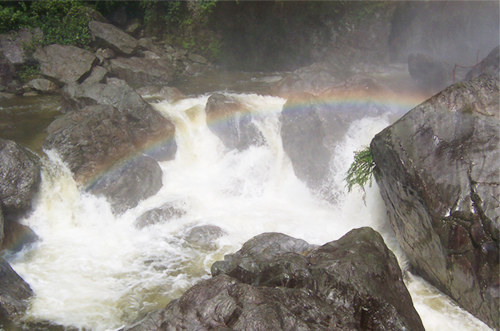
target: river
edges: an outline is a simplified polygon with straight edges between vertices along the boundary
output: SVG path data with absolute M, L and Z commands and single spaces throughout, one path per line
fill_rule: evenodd
M 320 245 L 339 238 L 353 228 L 371 226 L 382 234 L 387 244 L 396 254 L 405 273 L 405 281 L 427 331 L 490 330 L 487 326 L 460 308 L 424 281 L 406 271 L 406 261 L 395 240 L 387 220 L 385 207 L 376 184 L 366 188 L 366 196 L 359 190 L 346 193 L 344 177 L 356 151 L 369 144 L 374 135 L 390 124 L 391 114 L 408 110 L 416 104 L 386 100 L 394 112 L 377 117 L 367 117 L 352 123 L 345 137 L 335 145 L 335 161 L 331 165 L 330 179 L 339 199 L 331 204 L 316 198 L 294 174 L 291 163 L 283 150 L 280 135 L 279 116 L 286 99 L 258 94 L 260 86 L 234 89 L 220 85 L 189 90 L 188 98 L 177 102 L 155 101 L 153 106 L 175 123 L 178 148 L 175 160 L 160 163 L 163 173 L 163 186 L 159 192 L 120 216 L 114 216 L 106 199 L 80 192 L 69 171 L 54 152 L 46 151 L 42 176 L 42 189 L 35 203 L 35 211 L 22 222 L 32 228 L 41 239 L 35 245 L 8 258 L 12 266 L 30 285 L 35 294 L 26 318 L 30 321 L 43 321 L 83 330 L 117 330 L 147 312 L 164 306 L 200 280 L 209 278 L 212 263 L 239 249 L 244 242 L 263 232 L 281 232 Z M 226 151 L 221 141 L 208 129 L 204 109 L 210 91 L 218 90 L 237 98 L 251 110 L 265 139 L 265 144 L 242 151 Z M 138 229 L 135 222 L 142 213 L 169 203 L 187 212 L 167 222 Z M 195 227 L 202 225 L 218 226 L 225 234 L 208 245 L 200 246 L 186 241 L 186 234 Z M 254 75 L 250 82 L 274 81 L 275 76 L 262 77 Z M 55 107 L 53 100 L 48 98 L 51 107 Z M 34 144 L 40 141 L 37 133 Z

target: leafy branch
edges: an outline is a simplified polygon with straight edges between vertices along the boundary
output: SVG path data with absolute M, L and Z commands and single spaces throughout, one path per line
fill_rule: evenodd
M 370 148 L 366 147 L 365 149 L 355 152 L 354 160 L 350 167 L 348 171 L 345 179 L 347 188 L 349 192 L 357 185 L 364 191 L 364 186 L 369 182 L 370 187 L 372 183 L 373 169 L 375 166 L 375 164 L 372 157 Z

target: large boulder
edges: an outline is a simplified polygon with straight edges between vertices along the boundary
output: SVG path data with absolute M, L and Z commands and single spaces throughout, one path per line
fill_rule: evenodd
M 104 47 L 109 47 L 118 52 L 123 54 L 128 55 L 132 54 L 136 48 L 138 43 L 137 39 L 127 34 L 117 27 L 111 24 L 94 21 L 90 21 L 89 24 L 89 28 L 92 33 L 95 37 L 98 42 L 102 43 Z
M 56 80 L 61 83 L 68 84 L 79 82 L 82 79 L 90 72 L 94 63 L 97 59 L 95 55 L 88 51 L 74 46 L 66 46 L 54 44 L 38 49 L 34 54 L 34 58 L 40 63 L 40 73 L 45 76 Z
M 0 201 L 3 211 L 3 215 L 6 220 L 14 220 L 24 214 L 31 209 L 34 196 L 38 192 L 41 182 L 40 165 L 38 157 L 34 153 L 27 149 L 12 141 L 0 139 Z
M 381 96 L 385 96 L 389 92 L 386 87 L 371 77 L 362 75 L 356 75 L 324 91 L 318 96 L 306 93 L 295 95 L 289 98 L 283 107 L 280 119 L 281 123 L 281 135 L 284 150 L 291 159 L 294 171 L 297 177 L 305 182 L 312 189 L 322 191 L 322 195 L 328 196 L 331 192 L 327 183 L 330 172 L 330 162 L 334 156 L 333 152 L 336 144 L 343 139 L 351 123 L 366 116 L 379 116 L 390 110 L 376 100 Z M 352 99 L 360 100 L 352 104 Z
M 157 193 L 162 186 L 162 171 L 157 161 L 148 156 L 139 156 L 129 161 L 121 162 L 103 176 L 89 186 L 87 190 L 92 194 L 105 196 L 110 203 L 115 214 L 121 214 L 130 208 L 137 206 L 139 202 Z
M 172 301 L 165 309 L 153 312 L 140 323 L 124 330 L 172 330 L 176 329 L 197 330 L 378 330 L 424 330 L 421 320 L 413 306 L 411 298 L 402 280 L 402 274 L 394 255 L 386 246 L 381 236 L 370 228 L 361 228 L 350 232 L 340 239 L 315 248 L 305 242 L 282 234 L 268 233 L 257 236 L 245 244 L 242 249 L 222 262 L 216 262 L 212 268 L 213 278 L 202 282 L 188 290 L 180 299 Z
M 145 58 L 134 57 L 130 58 L 119 58 L 110 60 L 110 71 L 119 78 L 124 80 L 133 87 L 140 87 L 148 85 L 166 85 L 174 79 L 174 69 L 168 61 L 158 58 Z
M 453 85 L 416 107 L 394 124 L 375 136 L 371 144 L 371 151 L 376 164 L 375 176 L 389 213 L 389 218 L 399 243 L 405 252 L 414 271 L 454 299 L 464 308 L 495 329 L 500 329 L 498 275 L 499 269 L 500 208 L 500 144 L 499 79 L 494 76 L 483 75 L 478 79 Z
M 242 103 L 232 96 L 218 93 L 215 93 L 210 96 L 207 102 L 205 110 L 207 123 L 210 130 L 217 135 L 228 149 L 235 149 L 242 150 L 247 148 L 251 145 L 257 145 L 262 144 L 263 139 L 261 133 L 253 121 L 252 115 Z
M 63 89 L 62 98 L 62 107 L 63 111 L 77 111 L 87 106 L 96 105 L 110 105 L 116 108 L 122 115 L 126 117 L 126 121 L 130 124 L 128 132 L 130 133 L 134 146 L 141 148 L 149 148 L 147 154 L 152 156 L 158 160 L 163 161 L 173 159 L 176 151 L 176 146 L 174 138 L 175 130 L 173 123 L 159 113 L 150 105 L 136 92 L 132 88 L 125 84 L 97 84 L 68 85 Z
M 4 320 L 17 321 L 26 311 L 28 307 L 28 299 L 34 294 L 30 287 L 12 268 L 3 258 L 0 258 L 0 320 Z

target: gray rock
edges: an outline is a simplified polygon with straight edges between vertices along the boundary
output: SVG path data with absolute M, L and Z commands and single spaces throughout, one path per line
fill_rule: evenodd
M 46 149 L 55 148 L 66 162 L 78 181 L 82 183 L 104 170 L 122 158 L 135 153 L 140 149 L 148 148 L 147 153 L 159 160 L 166 160 L 171 159 L 175 156 L 176 146 L 174 138 L 175 128 L 171 122 L 157 112 L 132 89 L 128 85 L 85 84 L 81 85 L 68 85 L 63 89 L 62 100 L 62 109 L 71 112 L 53 122 L 48 128 L 48 135 L 43 145 Z
M 0 90 L 4 89 L 16 78 L 16 74 L 15 69 L 11 62 L 1 54 L 0 55 Z
M 99 48 L 95 53 L 96 56 L 99 60 L 99 64 L 103 64 L 108 60 L 115 57 L 115 54 L 113 50 L 109 48 Z
M 160 207 L 148 211 L 144 213 L 136 220 L 135 224 L 137 228 L 141 229 L 148 226 L 160 223 L 168 222 L 170 219 L 180 217 L 186 213 L 185 210 L 181 209 L 170 203 L 166 203 Z
M 0 258 L 0 319 L 3 320 L 18 321 L 26 311 L 28 307 L 28 299 L 34 294 L 30 287 L 11 267 L 3 258 Z
M 12 141 L 0 139 L 0 200 L 2 207 L 4 219 L 14 219 L 24 214 L 30 210 L 32 206 L 32 201 L 39 188 L 41 179 L 39 159 L 34 153 Z
M 130 208 L 137 206 L 139 202 L 157 193 L 162 186 L 162 171 L 157 161 L 149 157 L 143 156 L 139 156 L 129 161 L 121 162 L 108 171 L 105 175 L 88 187 L 87 191 L 96 195 L 102 195 L 106 197 L 110 203 L 115 214 L 121 214 Z
M 45 76 L 58 80 L 62 83 L 69 84 L 77 82 L 83 77 L 90 72 L 96 59 L 95 55 L 85 50 L 72 46 L 66 46 L 53 44 L 37 50 L 34 54 L 34 58 L 40 63 L 40 73 Z
M 405 252 L 414 271 L 455 300 L 464 308 L 492 327 L 499 330 L 499 290 L 498 286 L 500 223 L 500 144 L 499 82 L 497 77 L 484 75 L 474 80 L 453 85 L 416 107 L 398 121 L 380 133 L 372 140 L 371 149 L 376 166 L 375 175 L 383 198 L 388 209 L 389 218 L 399 243 Z
M 187 58 L 191 61 L 202 64 L 207 64 L 208 62 L 208 60 L 202 56 L 197 54 L 191 53 L 190 52 L 187 56 Z
M 125 330 L 242 330 L 424 330 L 421 320 L 413 306 L 411 298 L 402 280 L 402 274 L 394 255 L 385 245 L 381 236 L 370 228 L 363 228 L 352 231 L 339 240 L 313 249 L 306 242 L 280 234 L 266 234 L 258 236 L 246 243 L 243 248 L 231 257 L 224 268 L 226 273 L 221 273 L 220 267 L 224 262 L 214 264 L 215 272 L 212 279 L 201 282 L 190 289 L 179 299 L 169 303 L 165 309 L 153 312 L 142 321 Z
M 97 41 L 102 43 L 106 47 L 110 47 L 115 51 L 119 52 L 123 54 L 129 55 L 133 53 L 137 46 L 137 40 L 131 36 L 121 30 L 115 26 L 111 24 L 98 22 L 96 21 L 90 21 L 89 24 L 89 28 L 96 38 Z
M 39 92 L 44 93 L 53 93 L 57 91 L 58 90 L 58 86 L 51 81 L 46 79 L 38 78 L 34 79 L 29 82 L 28 81 L 28 86 L 33 89 Z
M 234 149 L 243 150 L 247 148 L 251 145 L 262 145 L 263 138 L 261 133 L 253 122 L 252 114 L 235 98 L 219 93 L 215 93 L 210 96 L 207 102 L 205 110 L 207 123 L 210 130 L 221 139 L 225 146 L 229 149 Z
M 93 67 L 89 77 L 87 77 L 83 83 L 86 84 L 102 83 L 105 79 L 108 74 L 108 70 L 100 66 L 96 66 L 94 67 Z
M 174 70 L 172 66 L 168 61 L 157 58 L 156 59 L 132 57 L 133 58 L 119 58 L 111 60 L 110 71 L 119 78 L 124 80 L 132 86 L 137 87 L 149 85 L 166 85 L 174 79 Z
M 500 56 L 500 46 L 498 46 L 489 53 L 487 57 L 471 69 L 467 74 L 465 80 L 469 81 L 478 77 L 483 74 L 499 76 L 500 68 L 499 70 Z
M 39 29 L 35 29 L 31 30 L 27 29 L 20 29 L 19 31 L 7 33 L 8 34 L 0 34 L 0 52 L 14 65 L 20 65 L 24 64 L 29 60 L 30 56 L 25 49 L 29 46 L 33 46 L 37 45 L 41 41 L 43 37 L 43 32 Z

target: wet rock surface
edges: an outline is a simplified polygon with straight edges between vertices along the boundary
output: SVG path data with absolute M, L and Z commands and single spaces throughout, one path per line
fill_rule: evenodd
M 148 226 L 160 223 L 168 222 L 170 219 L 180 217 L 186 213 L 185 210 L 178 207 L 175 204 L 167 203 L 160 207 L 150 210 L 144 213 L 137 219 L 135 223 L 136 227 L 141 229 Z
M 115 214 L 121 214 L 125 211 L 138 205 L 140 201 L 152 196 L 158 192 L 162 186 L 162 171 L 157 161 L 149 157 L 143 156 L 139 156 L 129 161 L 120 162 L 111 169 L 102 177 L 88 187 L 87 191 L 96 195 L 103 195 L 108 199 Z
M 394 124 L 377 135 L 371 143 L 371 151 L 376 164 L 375 175 L 388 210 L 391 223 L 399 243 L 406 253 L 414 270 L 432 284 L 454 299 L 464 308 L 492 327 L 499 329 L 499 290 L 498 285 L 500 217 L 500 153 L 499 142 L 500 124 L 498 76 L 482 75 L 477 79 L 453 85 L 416 107 Z
M 150 148 L 146 153 L 162 161 L 171 159 L 175 156 L 176 146 L 174 138 L 175 128 L 173 124 L 154 109 L 136 92 L 125 83 L 116 85 L 100 84 L 67 85 L 63 90 L 62 105 L 63 111 L 72 111 L 72 113 L 55 121 L 48 130 L 49 134 L 44 143 L 45 148 L 57 148 L 70 165 L 70 168 L 78 179 L 92 177 L 94 173 L 108 166 L 113 162 L 133 151 L 140 149 Z M 83 110 L 87 106 L 104 106 L 95 108 Z M 79 130 L 68 130 L 68 127 L 78 126 Z
M 39 158 L 33 152 L 12 141 L 0 139 L 0 200 L 4 218 L 10 220 L 14 220 L 29 211 L 32 206 L 32 201 L 40 186 L 41 179 Z
M 247 110 L 243 104 L 233 97 L 223 94 L 218 93 L 210 95 L 205 109 L 208 127 L 216 135 L 217 135 L 228 149 L 234 149 L 243 150 L 247 148 L 251 145 L 261 145 L 263 140 L 262 135 L 255 124 L 252 121 L 252 114 Z
M 27 300 L 34 294 L 30 287 L 11 267 L 3 258 L 0 258 L 0 321 L 7 320 L 13 321 L 17 320 L 25 313 L 28 308 L 28 304 Z
M 302 240 L 296 239 L 277 233 L 266 233 L 255 237 L 246 243 L 241 250 L 212 266 L 213 278 L 202 282 L 188 290 L 180 299 L 172 301 L 165 309 L 153 312 L 142 321 L 123 330 L 167 330 L 178 329 L 203 330 L 424 330 L 420 318 L 414 309 L 408 292 L 402 281 L 402 275 L 394 255 L 386 247 L 381 236 L 370 228 L 361 228 L 350 232 L 340 239 L 316 248 Z

